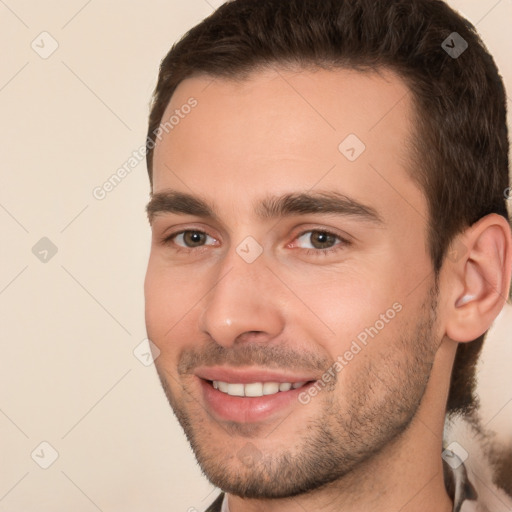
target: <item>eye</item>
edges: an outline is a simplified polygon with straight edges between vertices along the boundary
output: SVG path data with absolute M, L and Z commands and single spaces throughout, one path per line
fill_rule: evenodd
M 296 239 L 301 242 L 306 244 L 308 249 L 326 249 L 330 248 L 336 244 L 336 240 L 340 238 L 326 231 L 308 231 Z
M 342 249 L 350 244 L 350 242 L 338 235 L 326 230 L 320 229 L 306 231 L 299 235 L 288 247 L 292 248 L 304 249 L 307 255 L 325 255 Z M 203 231 L 193 230 L 183 230 L 169 235 L 162 240 L 163 245 L 171 245 L 175 247 L 176 251 L 190 251 L 210 245 L 218 245 L 218 241 Z
M 173 233 L 164 239 L 164 243 L 173 243 L 179 246 L 184 248 L 191 249 L 204 246 L 205 245 L 211 245 L 217 241 L 214 238 L 201 231 L 195 230 L 185 230 L 177 233 Z
M 310 230 L 299 235 L 291 245 L 292 248 L 298 248 L 306 250 L 307 254 L 317 255 L 331 253 L 342 249 L 350 244 L 350 242 L 338 235 L 325 230 Z

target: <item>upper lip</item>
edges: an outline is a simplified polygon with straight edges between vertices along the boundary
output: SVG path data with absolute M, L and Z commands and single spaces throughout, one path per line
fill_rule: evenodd
M 216 366 L 214 367 L 203 367 L 199 368 L 194 372 L 196 376 L 202 379 L 210 381 L 219 381 L 229 383 L 238 383 L 245 384 L 257 382 L 269 382 L 286 383 L 307 382 L 317 380 L 313 376 L 305 374 L 292 374 L 288 372 L 266 369 L 236 367 L 226 367 Z

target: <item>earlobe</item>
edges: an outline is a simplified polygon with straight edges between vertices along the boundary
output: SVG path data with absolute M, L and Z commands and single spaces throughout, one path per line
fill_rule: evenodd
M 462 234 L 464 244 L 468 249 L 464 257 L 454 263 L 448 263 L 451 276 L 450 285 L 454 292 L 448 302 L 446 333 L 453 341 L 466 342 L 476 339 L 488 330 L 503 307 L 508 297 L 511 275 L 512 238 L 509 224 L 505 218 L 496 214 L 491 214 L 481 219 Z

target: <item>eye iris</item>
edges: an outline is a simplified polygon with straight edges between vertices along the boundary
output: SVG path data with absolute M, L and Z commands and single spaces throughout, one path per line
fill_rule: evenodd
M 311 243 L 314 247 L 319 249 L 323 249 L 331 247 L 335 244 L 336 240 L 335 236 L 325 232 L 313 232 L 311 235 Z
M 183 234 L 183 239 L 186 245 L 190 247 L 196 247 L 201 245 L 205 242 L 206 238 L 205 234 L 200 232 L 192 231 L 188 231 Z

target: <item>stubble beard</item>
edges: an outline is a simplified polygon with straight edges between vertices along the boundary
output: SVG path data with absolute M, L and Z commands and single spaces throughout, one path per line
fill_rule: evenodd
M 188 439 L 203 473 L 216 486 L 228 493 L 245 498 L 262 499 L 278 499 L 291 497 L 317 490 L 322 487 L 349 479 L 350 474 L 371 463 L 372 459 L 386 447 L 395 443 L 407 429 L 416 415 L 427 386 L 439 340 L 434 339 L 437 304 L 437 287 L 433 287 L 421 311 L 421 317 L 414 326 L 405 332 L 380 361 L 368 359 L 354 374 L 351 382 L 343 381 L 342 398 L 336 397 L 340 392 L 339 386 L 332 390 L 323 389 L 312 401 L 322 400 L 321 412 L 298 428 L 291 416 L 267 436 L 281 435 L 287 445 L 278 450 L 274 449 L 266 453 L 258 448 L 258 437 L 264 426 L 256 425 L 218 424 L 212 425 L 215 421 L 186 390 L 182 395 L 185 399 L 178 401 L 169 386 L 164 369 L 156 365 L 162 385 L 171 406 Z M 213 428 L 217 433 L 224 429 L 222 446 L 217 446 L 211 434 Z M 245 451 L 250 454 L 249 460 L 239 455 Z M 293 437 L 282 430 L 292 428 Z M 378 337 L 371 343 L 380 343 Z M 291 360 L 288 367 L 294 367 Z

